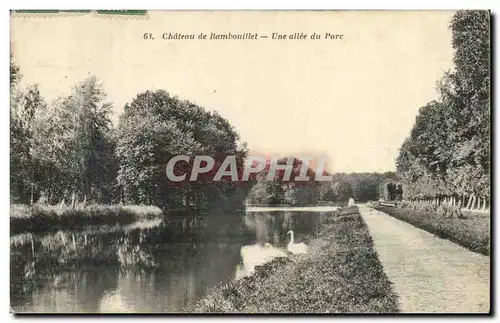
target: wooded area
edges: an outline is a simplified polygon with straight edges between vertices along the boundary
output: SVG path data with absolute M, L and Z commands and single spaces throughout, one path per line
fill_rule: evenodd
M 218 161 L 229 155 L 236 155 L 239 167 L 243 167 L 247 149 L 232 125 L 216 112 L 210 112 L 191 102 L 176 97 L 163 90 L 141 92 L 126 105 L 117 125 L 113 126 L 110 119 L 112 104 L 107 101 L 105 92 L 97 77 L 91 76 L 74 86 L 70 94 L 47 103 L 36 85 L 21 89 L 19 83 L 21 76 L 20 70 L 11 56 L 10 74 L 11 88 L 10 125 L 11 203 L 32 204 L 84 204 L 91 203 L 111 204 L 115 203 L 156 205 L 162 208 L 193 208 L 206 209 L 215 205 L 242 206 L 247 194 L 249 203 L 311 205 L 319 201 L 345 202 L 352 196 L 356 201 L 391 200 L 424 201 L 435 204 L 447 203 L 456 206 L 485 209 L 489 206 L 490 148 L 490 77 L 489 73 L 490 17 L 486 11 L 460 11 L 454 17 L 451 23 L 455 70 L 447 72 L 438 84 L 440 100 L 430 102 L 421 108 L 408 138 L 404 141 L 397 159 L 397 176 L 393 173 L 334 174 L 332 182 L 283 183 L 278 177 L 273 183 L 256 179 L 247 185 L 236 185 L 228 181 L 206 183 L 202 181 L 174 186 L 165 178 L 165 166 L 169 159 L 178 155 L 211 155 Z M 298 174 L 301 161 L 293 169 Z
M 72 89 L 71 94 L 48 103 L 41 94 L 37 86 L 30 86 L 24 90 L 19 88 L 20 70 L 11 59 L 10 77 L 11 81 L 11 173 L 11 202 L 20 204 L 67 205 L 107 204 L 117 203 L 155 205 L 165 209 L 208 209 L 214 207 L 241 208 L 246 198 L 249 203 L 270 204 L 315 205 L 317 201 L 346 202 L 352 196 L 358 201 L 377 200 L 380 196 L 390 200 L 395 199 L 390 181 L 396 180 L 395 173 L 333 174 L 333 182 L 314 182 L 314 173 L 310 168 L 307 174 L 311 180 L 307 182 L 293 182 L 293 177 L 299 174 L 302 162 L 296 159 L 292 180 L 284 183 L 279 172 L 274 181 L 260 180 L 267 175 L 266 170 L 247 183 L 215 182 L 202 180 L 175 185 L 165 177 L 165 167 L 170 158 L 179 155 L 204 155 L 213 156 L 218 166 L 226 156 L 235 154 L 239 168 L 243 167 L 247 151 L 246 144 L 240 142 L 238 134 L 228 121 L 216 112 L 209 112 L 197 105 L 170 95 L 165 90 L 149 91 L 138 94 L 124 109 L 117 126 L 113 127 L 110 119 L 112 104 L 106 101 L 106 93 L 96 77 L 90 76 Z M 279 163 L 286 163 L 285 157 Z
M 459 11 L 454 16 L 451 22 L 454 70 L 446 72 L 436 87 L 440 95 L 440 100 L 430 102 L 421 108 L 408 138 L 404 141 L 397 159 L 397 172 L 404 185 L 404 199 L 410 201 L 424 201 L 437 205 L 444 203 L 454 206 L 476 209 L 487 209 L 490 203 L 490 42 L 490 16 L 488 11 Z
M 293 178 L 299 175 L 302 162 L 295 158 L 295 164 L 292 172 L 291 181 L 283 182 L 278 174 L 274 181 L 268 181 L 262 180 L 267 176 L 267 172 L 263 171 L 256 179 L 256 183 L 252 187 L 248 196 L 247 201 L 252 204 L 285 204 L 297 206 L 314 205 L 319 202 L 332 202 L 345 205 L 352 196 L 357 202 L 375 201 L 381 198 L 387 200 L 396 200 L 396 185 L 392 182 L 397 182 L 397 178 L 396 174 L 392 172 L 380 173 L 336 173 L 332 174 L 332 181 L 326 182 L 320 182 L 314 181 L 315 173 L 310 168 L 307 174 L 311 181 L 301 182 L 294 182 Z M 279 164 L 285 164 L 287 158 L 283 158 Z
M 186 206 L 203 208 L 215 204 L 231 205 L 235 202 L 242 205 L 248 188 L 237 188 L 226 182 L 212 183 L 205 185 L 198 183 L 172 188 L 165 177 L 165 165 L 171 157 L 181 154 L 190 155 L 200 154 L 213 156 L 224 155 L 235 155 L 242 162 L 246 154 L 245 144 L 240 144 L 238 135 L 229 122 L 215 112 L 210 112 L 188 101 L 179 99 L 162 90 L 140 93 L 125 108 L 117 127 L 113 127 L 110 118 L 112 105 L 106 101 L 106 95 L 96 76 L 91 76 L 75 86 L 71 94 L 49 103 L 45 101 L 37 86 L 31 86 L 23 91 L 18 87 L 20 77 L 19 68 L 11 59 L 10 75 L 11 85 L 11 127 L 10 156 L 11 203 L 32 204 L 36 202 L 43 204 L 70 203 L 74 207 L 75 203 L 105 203 L 146 204 L 174 208 Z

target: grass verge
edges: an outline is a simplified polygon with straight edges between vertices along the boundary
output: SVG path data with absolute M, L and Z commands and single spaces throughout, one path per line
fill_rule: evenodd
M 398 304 L 396 296 L 373 247 L 373 243 L 367 227 L 358 212 L 342 216 L 338 211 L 309 242 L 309 253 L 305 255 L 293 255 L 287 258 L 279 258 L 257 269 L 254 275 L 216 287 L 194 307 L 186 310 L 192 312 L 243 313 L 398 313 Z
M 90 205 L 84 208 L 80 207 L 73 209 L 69 207 L 63 208 L 56 206 L 44 206 L 10 205 L 10 231 L 11 235 L 26 232 L 34 233 L 77 229 L 92 225 L 121 225 L 130 224 L 138 220 L 147 219 L 151 219 L 160 217 L 164 214 L 161 209 L 153 206 L 131 205 Z
M 410 208 L 399 208 L 379 206 L 373 207 L 378 210 L 386 213 L 392 216 L 436 235 L 441 238 L 447 239 L 460 245 L 472 251 L 480 253 L 489 256 L 490 254 L 490 217 L 484 216 L 477 216 L 469 214 L 467 218 L 452 218 L 440 216 L 435 212 L 417 210 Z

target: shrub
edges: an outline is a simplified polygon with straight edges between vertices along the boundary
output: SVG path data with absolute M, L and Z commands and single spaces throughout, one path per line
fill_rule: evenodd
M 450 240 L 472 251 L 480 253 L 489 256 L 490 252 L 490 217 L 475 217 L 465 218 L 460 209 L 456 206 L 450 206 L 442 205 L 434 212 L 417 210 L 410 208 L 393 208 L 380 206 L 376 206 L 375 209 L 386 213 L 392 216 L 436 235 L 441 238 Z
M 18 205 L 11 205 L 10 210 L 10 228 L 11 234 L 15 234 L 23 232 L 37 232 L 54 231 L 62 229 L 76 229 L 91 225 L 119 225 L 129 224 L 142 219 L 151 219 L 161 217 L 163 213 L 160 208 L 154 206 L 132 205 L 134 206 L 112 205 L 88 205 L 86 208 L 80 207 L 73 209 L 71 207 L 45 206 L 35 204 L 34 206 Z
M 461 210 L 458 206 L 454 206 L 443 204 L 438 207 L 436 212 L 438 216 L 442 217 L 453 218 L 464 218 L 464 217 Z

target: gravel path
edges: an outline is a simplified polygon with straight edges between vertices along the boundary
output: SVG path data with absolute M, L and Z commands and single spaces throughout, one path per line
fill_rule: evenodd
M 490 258 L 486 256 L 466 250 L 465 248 L 401 221 L 381 212 L 360 206 L 361 215 L 368 226 L 374 242 L 376 251 L 388 277 L 394 284 L 395 292 L 399 295 L 401 313 L 489 313 Z

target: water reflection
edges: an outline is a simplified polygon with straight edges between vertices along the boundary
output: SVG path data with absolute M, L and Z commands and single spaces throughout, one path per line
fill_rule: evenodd
M 175 257 L 169 261 L 165 261 L 159 269 L 152 272 L 137 273 L 129 271 L 122 271 L 118 274 L 116 288 L 101 299 L 98 311 L 105 312 L 176 312 L 193 303 L 209 289 L 221 282 L 230 280 L 234 266 L 239 262 L 238 247 L 232 244 L 212 243 L 197 246 L 192 249 L 197 249 L 196 255 L 191 258 Z M 189 246 L 176 246 L 182 249 Z
M 53 276 L 51 280 L 44 285 L 34 289 L 29 298 L 24 299 L 23 303 L 15 303 L 15 299 L 12 305 L 16 311 L 27 312 L 74 312 L 78 313 L 95 312 L 99 304 L 100 298 L 107 292 L 114 290 L 116 286 L 115 278 L 117 273 L 117 268 L 108 268 L 104 271 L 97 270 L 94 268 L 86 268 L 86 270 L 70 272 L 62 272 Z
M 47 255 L 59 252 L 52 241 L 50 253 L 43 249 L 46 244 L 38 244 L 33 258 L 30 246 L 11 250 L 11 259 L 17 263 L 23 257 L 33 263 L 37 274 L 29 279 L 23 275 L 11 271 L 11 278 L 18 282 L 11 292 L 12 307 L 17 311 L 28 312 L 176 312 L 193 304 L 209 290 L 218 284 L 252 274 L 256 267 L 274 258 L 287 256 L 286 246 L 289 241 L 287 230 L 294 229 L 296 243 L 302 242 L 307 234 L 315 231 L 325 217 L 325 213 L 315 212 L 249 212 L 245 214 L 219 214 L 207 216 L 170 218 L 157 227 L 117 233 L 86 236 L 75 235 L 74 242 L 68 247 L 62 246 L 65 253 L 84 255 L 88 258 L 97 253 L 109 261 L 93 265 L 93 261 L 83 261 L 79 258 L 72 266 L 63 266 L 59 261 L 41 262 Z
M 258 244 L 242 246 L 240 252 L 242 261 L 236 268 L 235 279 L 239 279 L 243 277 L 252 275 L 255 271 L 255 268 L 264 264 L 276 258 L 284 257 L 288 256 L 285 249 L 275 247 L 268 243 L 263 246 Z
M 304 237 L 315 231 L 324 221 L 328 213 L 322 212 L 300 212 L 285 211 L 281 212 L 247 212 L 244 218 L 244 222 L 246 227 L 255 233 L 255 241 L 261 244 L 270 243 L 274 246 L 278 246 L 285 247 L 290 241 L 287 232 L 292 229 L 295 234 L 295 242 L 302 242 Z

